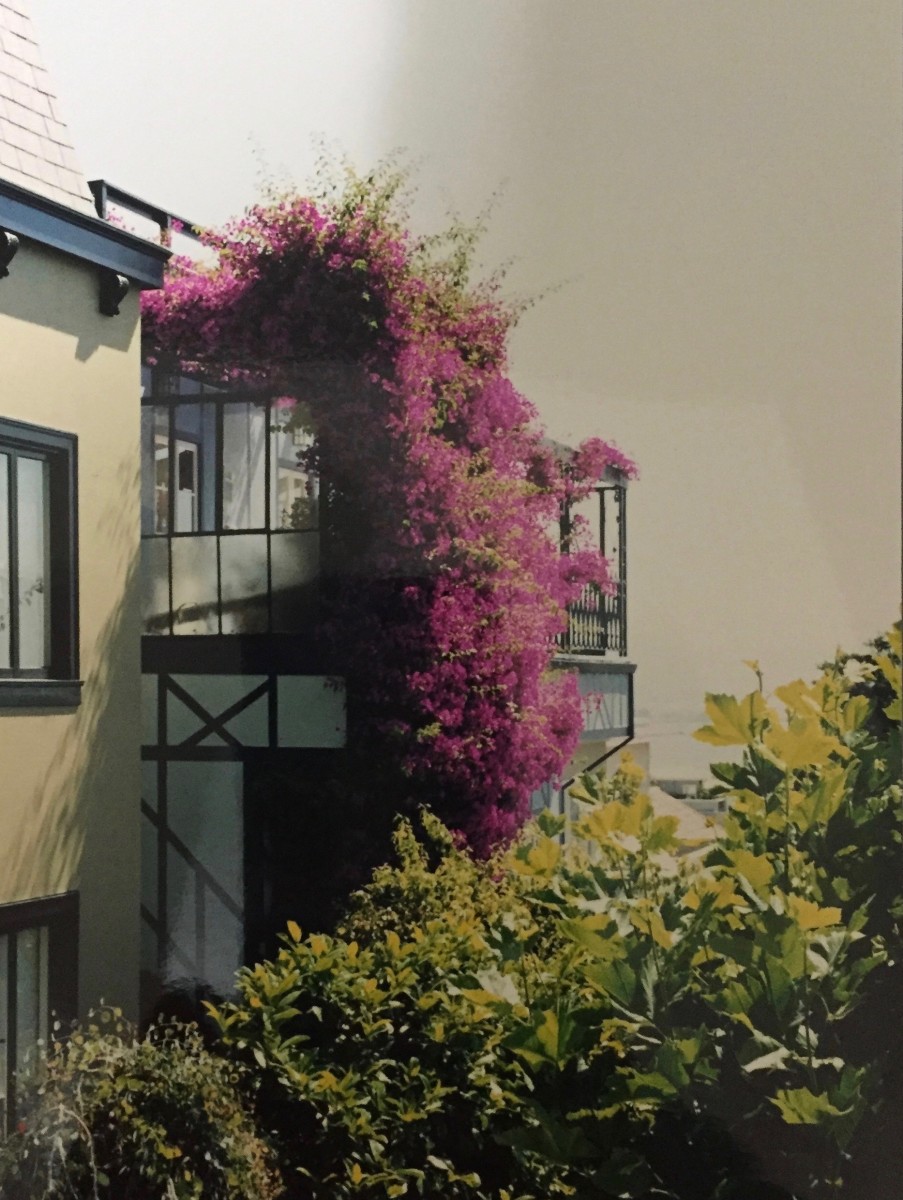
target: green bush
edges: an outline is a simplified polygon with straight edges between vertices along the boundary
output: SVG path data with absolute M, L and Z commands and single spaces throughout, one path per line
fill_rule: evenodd
M 900 776 L 900 631 L 894 628 L 866 657 L 838 656 L 811 685 L 798 681 L 767 695 L 707 696 L 708 723 L 697 735 L 711 745 L 741 747 L 741 762 L 713 766 L 730 807 L 710 847 L 680 842 L 674 818 L 658 816 L 629 766 L 611 780 L 586 776 L 571 790 L 584 815 L 570 826 L 546 813 L 508 853 L 478 863 L 427 813 L 418 836 L 407 821 L 395 830 L 396 863 L 379 869 L 353 900 L 335 937 L 307 936 L 292 922 L 276 958 L 239 972 L 237 1001 L 210 1008 L 228 1059 L 213 1054 L 194 1027 L 162 1025 L 142 1039 L 110 1011 L 53 1048 L 27 1124 L 0 1152 L 0 1187 L 9 1200 L 86 1196 L 102 1200 L 357 1200 L 408 1195 L 437 1200 L 539 1200 L 560 1195 L 592 1200 L 891 1200 L 899 1180 L 882 1178 L 880 1164 L 894 1160 L 903 1110 L 903 892 L 899 869 L 903 822 Z
M 64 1040 L 52 1044 L 44 1077 L 33 1095 L 27 1117 L 0 1150 L 0 1194 L 7 1200 L 71 1199 L 114 1200 L 269 1200 L 281 1194 L 270 1153 L 257 1135 L 243 1100 L 244 1075 L 239 1067 L 206 1050 L 196 1028 L 173 1024 L 155 1027 L 141 1040 L 116 1010 L 101 1010 Z
M 678 842 L 673 818 L 658 817 L 628 771 L 611 780 L 585 778 L 572 792 L 587 808 L 564 845 L 562 822 L 545 815 L 505 858 L 476 864 L 428 817 L 424 843 L 403 823 L 397 834 L 398 865 L 381 869 L 354 902 L 338 937 L 307 937 L 292 925 L 277 959 L 239 974 L 239 1000 L 215 1013 L 229 1047 L 260 1068 L 259 1113 L 275 1141 L 292 1197 L 395 1196 L 517 1198 L 552 1196 L 741 1200 L 858 1195 L 850 1185 L 887 1119 L 888 1063 L 864 1037 L 900 960 L 900 836 L 899 739 L 894 721 L 899 698 L 899 633 L 895 630 L 854 679 L 840 659 L 812 686 L 797 682 L 767 698 L 760 689 L 742 699 L 708 696 L 710 723 L 699 735 L 713 744 L 742 746 L 742 763 L 717 767 L 731 805 L 721 834 L 709 850 Z
M 272 1131 L 292 1196 L 339 1198 L 364 1195 L 481 1196 L 553 1196 L 566 1191 L 557 1165 L 506 1146 L 501 1135 L 517 1121 L 529 1122 L 523 1066 L 503 1045 L 506 1029 L 485 1002 L 499 989 L 514 998 L 528 995 L 547 968 L 531 947 L 540 932 L 523 895 L 530 889 L 493 862 L 479 863 L 458 848 L 438 822 L 424 814 L 427 845 L 417 842 L 409 824 L 401 822 L 394 836 L 399 865 L 377 870 L 373 883 L 358 895 L 339 937 L 302 936 L 293 924 L 276 959 L 239 973 L 240 1003 L 217 1010 L 226 1043 L 262 1068 L 263 1082 L 258 1096 L 261 1124 Z M 517 973 L 506 973 L 500 945 L 506 938 L 531 950 L 520 955 Z

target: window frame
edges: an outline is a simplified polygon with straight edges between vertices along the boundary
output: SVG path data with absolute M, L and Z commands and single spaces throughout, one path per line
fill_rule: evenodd
M 162 557 L 152 550 L 163 586 L 169 590 L 168 609 L 150 615 L 143 612 L 143 637 L 272 637 L 288 632 L 274 598 L 274 563 L 278 571 L 277 539 L 316 535 L 315 555 L 319 556 L 323 517 L 318 479 L 312 516 L 299 527 L 283 524 L 277 493 L 283 461 L 279 454 L 278 435 L 283 432 L 277 391 L 250 387 L 232 388 L 157 366 L 142 365 L 142 413 L 152 414 L 142 434 L 141 466 L 142 480 L 142 557 L 154 542 L 165 547 Z M 263 463 L 259 466 L 262 520 L 234 526 L 225 523 L 227 471 L 226 428 L 231 409 L 258 410 L 263 420 Z M 260 626 L 242 632 L 226 626 L 235 599 L 224 595 L 228 539 L 259 538 L 264 546 L 266 583 L 247 610 L 255 613 Z M 205 539 L 213 549 L 216 563 L 210 562 L 211 599 L 182 605 L 175 590 L 180 568 L 174 560 L 177 545 L 185 539 Z M 196 446 L 194 490 L 198 514 L 195 529 L 176 528 L 180 449 Z M 165 440 L 169 446 L 166 460 L 166 529 L 158 529 L 157 449 Z M 179 409 L 210 406 L 200 419 L 210 439 L 190 433 L 186 422 L 180 422 Z M 187 608 L 208 621 L 208 627 L 190 632 L 177 628 Z M 295 429 L 292 441 L 296 451 L 313 440 L 313 431 Z M 143 575 L 143 600 L 147 599 L 149 575 Z M 212 486 L 212 511 L 207 491 Z
M 0 453 L 7 451 L 44 461 L 48 468 L 48 504 L 47 523 L 51 569 L 47 597 L 50 633 L 50 664 L 46 671 L 5 668 L 0 673 L 0 708 L 72 708 L 80 703 L 82 683 L 79 677 L 77 435 L 0 417 Z M 10 507 L 8 519 L 12 527 L 14 509 Z M 10 536 L 10 553 L 14 541 Z
M 17 1010 L 16 1003 L 17 973 L 16 946 L 18 935 L 43 927 L 47 928 L 47 1011 L 45 1015 L 48 1034 L 52 1033 L 54 1021 L 59 1021 L 64 1027 L 76 1018 L 78 1001 L 79 896 L 77 890 L 23 901 L 0 904 L 0 935 L 8 937 L 12 969 L 8 969 L 6 1006 L 7 1028 L 0 1035 L 6 1034 L 7 1059 L 6 1094 L 6 1131 L 0 1114 L 0 1137 L 11 1127 L 17 1116 L 15 1067 L 17 1050 L 16 1038 Z

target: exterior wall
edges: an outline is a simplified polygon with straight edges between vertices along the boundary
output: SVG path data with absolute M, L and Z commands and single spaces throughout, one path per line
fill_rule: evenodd
M 140 642 L 137 564 L 139 509 L 139 299 L 134 291 L 123 301 L 119 317 L 108 318 L 99 314 L 97 271 L 24 240 L 7 277 L 0 282 L 0 416 L 73 433 L 78 436 L 80 674 L 85 683 L 79 708 L 60 710 L 0 709 L 0 829 L 0 904 L 78 889 L 80 902 L 79 1007 L 83 1010 L 102 999 L 120 1005 L 132 1016 L 137 1010 L 139 849 Z

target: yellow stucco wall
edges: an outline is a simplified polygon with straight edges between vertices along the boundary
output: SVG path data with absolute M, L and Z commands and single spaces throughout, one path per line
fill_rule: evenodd
M 0 710 L 0 903 L 78 889 L 81 909 L 80 1004 L 82 1010 L 103 998 L 134 1013 L 137 1007 L 139 854 L 139 663 L 140 645 L 137 566 L 139 519 L 139 369 L 138 294 L 130 293 L 113 319 L 99 315 L 96 269 L 24 241 L 7 278 L 0 281 L 0 415 L 78 435 L 80 648 L 83 695 L 79 709 L 59 711 Z

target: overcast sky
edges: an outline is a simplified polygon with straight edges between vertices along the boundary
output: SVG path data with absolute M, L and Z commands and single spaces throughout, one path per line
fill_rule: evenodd
M 162 0 L 118 5 L 96 0 L 33 0 L 37 30 L 84 168 L 202 224 L 220 222 L 254 200 L 262 171 L 305 184 L 323 139 L 364 168 L 397 146 L 419 164 L 416 221 L 434 227 L 452 207 L 469 216 L 499 192 L 486 249 L 489 264 L 513 257 L 511 288 L 532 293 L 554 289 L 525 318 L 513 344 L 513 375 L 557 437 L 608 436 L 639 459 L 643 473 L 630 498 L 630 636 L 641 706 L 662 730 L 653 766 L 662 775 L 695 770 L 707 755 L 688 740 L 705 692 L 744 689 L 750 681 L 741 659 L 759 657 L 771 686 L 809 671 L 839 643 L 854 649 L 900 614 L 900 0 L 747 0 L 741 6 L 710 0 L 354 0 Z

